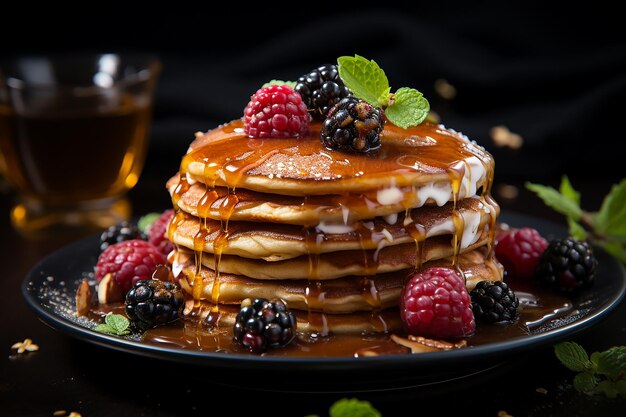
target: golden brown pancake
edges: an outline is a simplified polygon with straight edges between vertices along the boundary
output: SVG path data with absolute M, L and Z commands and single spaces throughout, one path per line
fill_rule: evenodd
M 327 222 L 351 224 L 359 220 L 387 216 L 403 212 L 409 209 L 432 205 L 442 206 L 449 201 L 449 193 L 441 193 L 437 186 L 409 187 L 395 187 L 378 190 L 365 191 L 358 194 L 328 195 L 317 195 L 304 197 L 265 193 L 239 188 L 233 193 L 225 187 L 210 188 L 201 183 L 195 183 L 182 188 L 179 174 L 168 180 L 167 188 L 172 197 L 176 199 L 176 205 L 183 211 L 197 217 L 222 220 L 225 206 L 233 204 L 232 211 L 227 211 L 230 221 L 241 221 L 272 222 L 308 226 L 315 226 L 323 222 Z M 473 197 L 461 193 L 456 197 L 460 200 Z M 177 194 L 179 187 L 186 190 Z M 497 205 L 491 200 L 490 205 Z
M 169 239 L 180 246 L 209 253 L 219 253 L 269 261 L 280 261 L 309 254 L 326 253 L 350 250 L 369 250 L 378 251 L 385 247 L 411 243 L 433 237 L 444 235 L 456 235 L 459 242 L 459 249 L 463 250 L 476 242 L 485 230 L 492 228 L 499 210 L 498 205 L 491 205 L 479 196 L 459 201 L 456 205 L 449 203 L 441 207 L 433 206 L 423 207 L 384 218 L 379 217 L 369 221 L 364 220 L 351 224 L 322 222 L 314 229 L 294 225 L 271 223 L 228 221 L 227 232 L 222 229 L 226 226 L 219 221 L 210 219 L 203 220 L 180 211 L 174 219 L 169 229 Z
M 197 137 L 181 162 L 181 173 L 188 179 L 206 184 L 210 187 L 223 186 L 233 189 L 242 188 L 259 192 L 298 196 L 307 196 L 351 193 L 355 194 L 368 190 L 378 190 L 396 187 L 412 187 L 433 186 L 448 187 L 447 201 L 462 196 L 473 196 L 481 186 L 489 187 L 493 173 L 494 162 L 490 154 L 463 135 L 439 125 L 424 123 L 405 130 L 388 123 L 381 135 L 382 147 L 376 152 L 347 154 L 328 150 L 319 141 L 320 122 L 311 123 L 309 134 L 301 138 L 249 138 L 244 134 L 242 120 L 235 120 Z M 186 191 L 184 186 L 174 194 L 181 194 Z
M 221 273 L 218 279 L 219 285 L 219 304 L 240 304 L 243 299 L 259 297 L 268 298 L 280 298 L 292 308 L 330 313 L 346 313 L 388 308 L 397 305 L 402 286 L 411 274 L 412 269 L 372 276 L 352 276 L 330 280 L 285 280 L 263 281 L 233 274 Z M 492 255 L 483 247 L 460 255 L 456 267 L 465 277 L 467 286 L 470 291 L 480 280 L 502 280 L 502 268 Z M 196 266 L 189 262 L 180 269 L 179 282 L 184 290 L 196 299 L 213 300 L 213 287 L 216 277 L 214 270 L 204 267 L 196 274 Z M 422 268 L 437 266 L 453 267 L 453 259 L 448 258 L 424 263 Z
M 350 275 L 372 275 L 413 268 L 420 263 L 453 256 L 455 252 L 451 236 L 437 236 L 426 240 L 418 246 L 413 243 L 384 247 L 379 250 L 361 250 L 330 252 L 315 256 L 306 255 L 281 261 L 269 262 L 259 259 L 252 259 L 229 255 L 222 255 L 219 267 L 221 272 L 238 274 L 264 280 L 287 279 L 304 279 L 313 278 L 323 280 L 329 280 Z M 462 249 L 461 254 L 486 245 L 489 239 L 489 232 L 483 232 L 475 243 Z M 200 262 L 211 269 L 215 269 L 215 257 L 210 254 L 202 254 Z

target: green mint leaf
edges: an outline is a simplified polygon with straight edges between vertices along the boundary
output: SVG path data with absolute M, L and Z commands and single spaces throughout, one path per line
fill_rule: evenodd
M 626 263 L 626 249 L 624 246 L 624 244 L 617 241 L 612 241 L 608 242 L 599 242 L 603 249 L 616 258 L 625 263 Z
M 578 204 L 574 203 L 571 199 L 565 196 L 555 189 L 551 187 L 527 182 L 525 187 L 534 192 L 544 201 L 544 203 L 558 212 L 576 221 L 579 221 L 582 215 L 582 211 Z
M 617 381 L 615 384 L 620 396 L 626 399 L 626 379 L 624 379 Z
M 609 398 L 616 398 L 620 392 L 616 383 L 612 381 L 608 380 L 604 380 L 597 384 L 596 391 L 603 394 Z
M 267 86 L 274 85 L 285 85 L 292 88 L 292 89 L 295 88 L 296 82 L 294 81 L 287 81 L 272 79 L 272 80 L 264 84 L 263 84 L 262 88 L 269 87 Z
M 149 229 L 154 222 L 155 221 L 161 216 L 161 213 L 153 212 L 145 215 L 141 217 L 138 221 L 138 227 L 140 231 L 144 233 L 148 233 Z
M 613 380 L 617 379 L 621 377 L 626 377 L 626 346 L 616 346 L 599 353 L 597 360 L 597 373 L 605 375 Z
M 428 115 L 430 110 L 429 103 L 422 93 L 417 90 L 411 88 L 401 87 L 394 95 L 393 103 L 385 109 L 385 114 L 389 121 L 395 125 L 404 129 L 409 127 L 418 125 L 424 121 Z
M 368 401 L 361 401 L 355 398 L 349 399 L 344 398 L 334 403 L 330 408 L 329 413 L 330 417 L 381 417 L 380 412 L 373 407 Z
M 592 363 L 594 368 L 594 372 L 597 371 L 597 367 L 599 362 L 600 352 L 595 352 L 590 356 L 590 360 Z
M 367 59 L 356 54 L 354 57 L 346 56 L 339 57 L 337 61 L 339 76 L 347 87 L 351 90 L 353 95 L 364 100 L 370 104 L 378 107 L 387 105 L 390 88 L 388 80 L 384 72 L 375 61 Z
M 117 335 L 117 330 L 111 326 L 107 324 L 100 324 L 94 328 L 95 331 L 108 334 Z
M 114 329 L 118 335 L 126 334 L 130 324 L 129 320 L 125 317 L 121 315 L 117 314 L 110 314 L 105 317 L 105 323 Z
M 581 372 L 592 370 L 593 366 L 585 350 L 578 344 L 574 342 L 561 342 L 554 346 L 555 354 L 562 364 L 572 371 Z
M 580 193 L 574 189 L 567 176 L 563 175 L 559 191 L 564 196 L 573 202 L 577 205 L 580 205 Z
M 614 185 L 608 195 L 606 196 L 596 217 L 594 225 L 598 232 L 608 235 L 619 236 L 626 236 L 626 179 L 624 179 L 618 184 Z
M 576 375 L 573 381 L 574 388 L 578 391 L 584 393 L 591 393 L 595 389 L 598 384 L 596 377 L 592 373 L 582 372 Z

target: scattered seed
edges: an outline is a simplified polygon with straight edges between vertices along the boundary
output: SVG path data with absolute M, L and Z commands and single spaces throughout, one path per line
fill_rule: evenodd
M 451 100 L 456 97 L 457 92 L 456 88 L 452 85 L 445 79 L 437 79 L 434 84 L 434 88 L 437 94 L 441 97 L 447 100 Z
M 82 417 L 80 413 L 73 411 L 67 416 L 70 417 Z
M 66 410 L 58 410 L 53 412 L 53 416 L 64 416 L 66 414 Z
M 18 342 L 12 345 L 11 349 L 17 349 L 17 354 L 21 354 L 27 351 L 27 352 L 31 352 L 38 351 L 40 347 L 36 344 L 32 343 L 32 339 L 27 338 L 22 342 Z
M 498 417 L 514 417 L 511 415 L 507 412 L 503 410 L 502 410 L 498 412 Z
M 519 134 L 511 132 L 506 126 L 499 125 L 491 128 L 490 135 L 492 139 L 496 146 L 501 147 L 508 147 L 512 149 L 518 149 L 522 147 L 523 143 L 523 138 Z
M 547 389 L 546 389 L 542 387 L 537 387 L 535 391 L 538 393 L 546 395 L 548 393 Z

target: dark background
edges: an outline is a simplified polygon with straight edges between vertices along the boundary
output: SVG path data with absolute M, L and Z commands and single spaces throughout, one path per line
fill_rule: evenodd
M 626 96 L 626 35 L 620 13 L 598 1 L 581 8 L 570 3 L 550 2 L 420 2 L 419 7 L 369 6 L 352 2 L 317 3 L 252 9 L 234 3 L 230 12 L 213 11 L 207 2 L 168 2 L 91 3 L 70 17 L 62 4 L 55 3 L 36 8 L 32 3 L 3 7 L 4 21 L 13 24 L 0 25 L 1 55 L 77 51 L 151 51 L 162 57 L 163 69 L 158 87 L 151 153 L 145 172 L 172 175 L 196 130 L 205 131 L 241 115 L 250 95 L 271 78 L 292 80 L 320 64 L 335 62 L 338 56 L 357 53 L 377 61 L 386 72 L 393 88 L 411 86 L 424 92 L 445 125 L 465 133 L 493 152 L 497 162 L 496 179 L 503 182 L 531 180 L 556 183 L 562 174 L 568 174 L 574 182 L 597 178 L 613 183 L 622 176 L 622 153 L 613 151 L 624 139 L 622 121 Z M 504 125 L 524 138 L 524 146 L 518 151 L 493 146 L 488 131 L 494 125 Z M 433 85 L 441 77 L 457 88 L 456 98 L 445 101 L 434 92 Z M 33 9 L 46 11 L 33 14 Z

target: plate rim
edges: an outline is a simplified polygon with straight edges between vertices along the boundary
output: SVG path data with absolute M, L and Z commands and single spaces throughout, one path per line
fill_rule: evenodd
M 251 365 L 265 367 L 273 367 L 277 365 L 298 365 L 298 369 L 305 367 L 313 371 L 322 371 L 328 367 L 338 370 L 356 369 L 365 370 L 383 366 L 388 367 L 409 366 L 414 367 L 420 365 L 431 367 L 436 367 L 442 363 L 490 358 L 495 359 L 530 348 L 535 349 L 555 341 L 563 339 L 564 335 L 572 336 L 586 330 L 599 320 L 605 318 L 621 304 L 626 294 L 626 268 L 622 263 L 603 251 L 621 278 L 618 284 L 616 296 L 608 300 L 597 310 L 582 318 L 554 329 L 525 337 L 443 352 L 429 352 L 417 354 L 401 354 L 370 357 L 296 357 L 230 354 L 182 349 L 169 346 L 157 346 L 96 332 L 67 319 L 42 306 L 37 300 L 37 296 L 30 291 L 31 284 L 39 275 L 44 276 L 43 271 L 45 265 L 65 251 L 87 252 L 91 254 L 94 249 L 96 239 L 100 235 L 93 235 L 63 246 L 45 256 L 28 271 L 21 284 L 21 293 L 29 308 L 43 321 L 55 329 L 72 337 L 100 346 L 152 358 L 186 363 L 196 365 L 226 367 Z M 549 223 L 543 219 L 522 215 L 529 219 L 536 219 Z M 320 368 L 320 364 L 327 365 Z

